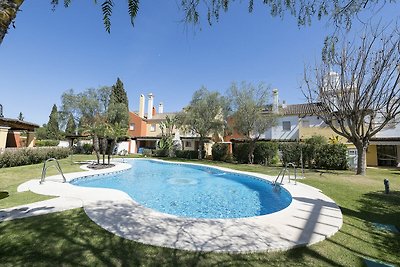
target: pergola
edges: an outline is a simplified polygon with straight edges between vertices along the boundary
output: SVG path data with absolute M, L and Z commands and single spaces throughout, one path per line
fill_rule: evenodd
M 0 148 L 13 147 L 21 147 L 20 136 L 20 131 L 27 131 L 27 138 L 25 146 L 28 147 L 32 147 L 34 144 L 35 135 L 34 132 L 36 128 L 39 128 L 39 125 L 29 122 L 22 121 L 17 119 L 5 118 L 0 116 Z

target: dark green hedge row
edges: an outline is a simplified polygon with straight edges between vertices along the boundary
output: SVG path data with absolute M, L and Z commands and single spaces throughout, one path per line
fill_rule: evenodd
M 92 154 L 92 153 L 94 149 L 92 144 L 91 144 L 86 143 L 81 146 L 75 146 L 73 150 L 74 150 L 74 154 Z
M 70 148 L 53 147 L 55 148 L 24 148 L 12 150 L 6 150 L 4 153 L 0 154 L 0 168 L 6 167 L 10 167 L 26 165 L 41 163 L 49 158 L 53 158 L 60 159 L 68 157 L 70 153 Z
M 343 144 L 330 144 L 322 142 L 323 143 L 281 143 L 279 146 L 283 163 L 293 162 L 298 166 L 302 165 L 301 164 L 301 156 L 303 161 L 303 166 L 307 166 L 309 168 L 325 169 L 334 170 L 344 170 L 348 168 L 347 157 L 347 147 Z
M 230 155 L 229 152 L 229 145 L 226 143 L 214 143 L 212 147 L 212 159 L 216 161 L 226 161 L 228 160 Z
M 254 163 L 259 164 L 263 164 L 270 165 L 273 163 L 278 151 L 278 142 L 272 142 L 260 141 L 255 144 L 254 157 Z M 233 147 L 233 153 L 235 160 L 239 163 L 248 163 L 249 143 L 236 143 Z
M 177 158 L 193 159 L 197 159 L 198 157 L 198 151 L 186 150 L 178 150 L 174 152 Z M 202 151 L 202 158 L 206 157 L 205 156 L 205 151 Z

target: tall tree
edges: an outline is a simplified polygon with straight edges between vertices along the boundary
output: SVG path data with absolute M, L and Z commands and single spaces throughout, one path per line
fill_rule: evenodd
M 69 115 L 65 131 L 66 136 L 67 135 L 75 135 L 76 133 L 76 124 L 73 116 L 71 112 L 70 115 Z
M 129 117 L 128 98 L 122 82 L 118 77 L 116 83 L 116 84 L 112 86 L 111 94 L 109 104 L 107 110 L 107 121 L 108 125 L 109 125 L 106 138 L 109 140 L 109 146 L 107 150 L 108 156 L 108 162 L 110 161 L 110 157 L 113 152 L 118 139 L 127 135 L 129 121 Z
M 305 87 L 303 91 L 309 102 L 315 104 L 315 113 L 337 134 L 345 138 L 357 147 L 358 155 L 357 174 L 366 175 L 366 152 L 371 138 L 381 130 L 400 113 L 400 88 L 399 84 L 400 46 L 400 36 L 397 30 L 387 35 L 382 30 L 367 30 L 361 37 L 358 42 L 350 43 L 343 38 L 343 45 L 329 58 L 311 71 L 305 71 Z
M 276 115 L 268 111 L 267 108 L 270 101 L 270 97 L 269 88 L 262 83 L 261 83 L 256 87 L 250 83 L 242 82 L 240 88 L 235 82 L 231 85 L 228 98 L 231 104 L 231 108 L 233 125 L 233 129 L 244 137 L 249 143 L 249 150 L 248 159 L 249 163 L 253 163 L 255 144 L 258 141 L 262 134 L 265 134 L 266 130 L 275 125 Z
M 52 108 L 51 112 L 49 116 L 49 120 L 47 124 L 47 139 L 50 139 L 57 140 L 60 138 L 59 119 L 57 106 L 54 104 Z
M 225 108 L 223 99 L 218 92 L 210 92 L 204 87 L 202 87 L 195 92 L 189 105 L 181 112 L 176 115 L 177 121 L 180 127 L 184 128 L 188 132 L 192 133 L 198 136 L 199 138 L 198 159 L 202 159 L 202 151 L 204 148 L 204 143 L 207 137 L 213 134 L 223 132 L 225 123 L 224 117 L 223 117 Z

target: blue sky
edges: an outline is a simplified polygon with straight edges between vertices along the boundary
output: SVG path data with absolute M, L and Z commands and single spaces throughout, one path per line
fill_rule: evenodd
M 319 60 L 324 37 L 332 31 L 326 22 L 315 21 L 311 27 L 298 27 L 295 19 L 287 15 L 284 19 L 270 17 L 267 9 L 257 6 L 252 14 L 248 14 L 246 1 L 232 5 L 229 12 L 222 15 L 219 22 L 210 27 L 206 24 L 195 30 L 180 22 L 183 14 L 179 9 L 176 1 L 141 1 L 140 11 L 135 21 L 135 27 L 131 27 L 125 1 L 116 1 L 112 19 L 111 34 L 106 33 L 103 26 L 100 5 L 94 5 L 93 1 L 72 1 L 70 8 L 64 8 L 61 4 L 53 13 L 49 0 L 25 1 L 16 19 L 16 29 L 11 29 L 0 47 L 0 87 L 1 95 L 0 102 L 3 106 L 5 117 L 17 118 L 20 111 L 24 114 L 25 120 L 41 124 L 46 123 L 53 104 L 60 105 L 60 97 L 63 92 L 71 88 L 78 92 L 85 89 L 114 84 L 118 76 L 122 80 L 128 94 L 130 109 L 137 110 L 140 93 L 147 94 L 151 92 L 155 95 L 155 105 L 163 101 L 165 111 L 177 111 L 188 104 L 194 91 L 204 85 L 210 90 L 217 90 L 224 93 L 233 81 L 262 82 L 279 89 L 280 99 L 290 103 L 300 103 L 305 101 L 299 88 L 305 64 L 313 64 Z

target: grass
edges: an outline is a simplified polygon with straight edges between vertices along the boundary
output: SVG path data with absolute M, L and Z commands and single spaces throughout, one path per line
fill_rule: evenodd
M 244 254 L 234 255 L 223 253 L 196 253 L 144 245 L 118 237 L 97 226 L 87 217 L 81 208 L 64 212 L 0 223 L 0 265 L 10 266 L 23 265 L 56 266 L 62 265 L 71 266 L 90 266 L 94 265 L 109 266 L 363 266 L 362 257 L 373 258 L 400 266 L 400 235 L 374 229 L 371 223 L 376 222 L 400 225 L 400 172 L 392 169 L 369 169 L 366 177 L 355 176 L 351 171 L 331 172 L 306 172 L 303 182 L 318 188 L 337 202 L 343 211 L 344 221 L 342 229 L 331 238 L 311 246 L 293 249 L 285 252 Z M 1 186 L 28 180 L 39 166 L 27 166 L 20 169 L 9 168 L 0 170 L 0 180 Z M 269 168 L 262 166 L 238 165 L 203 161 L 202 163 L 274 175 L 279 172 L 279 168 Z M 383 194 L 383 178 L 389 178 L 391 185 L 392 193 L 388 195 Z M 68 160 L 63 160 L 63 168 L 75 171 L 74 164 L 67 168 Z M 16 203 L 20 193 L 10 192 L 10 198 L 14 194 Z M 0 200 L 0 206 L 5 199 Z

